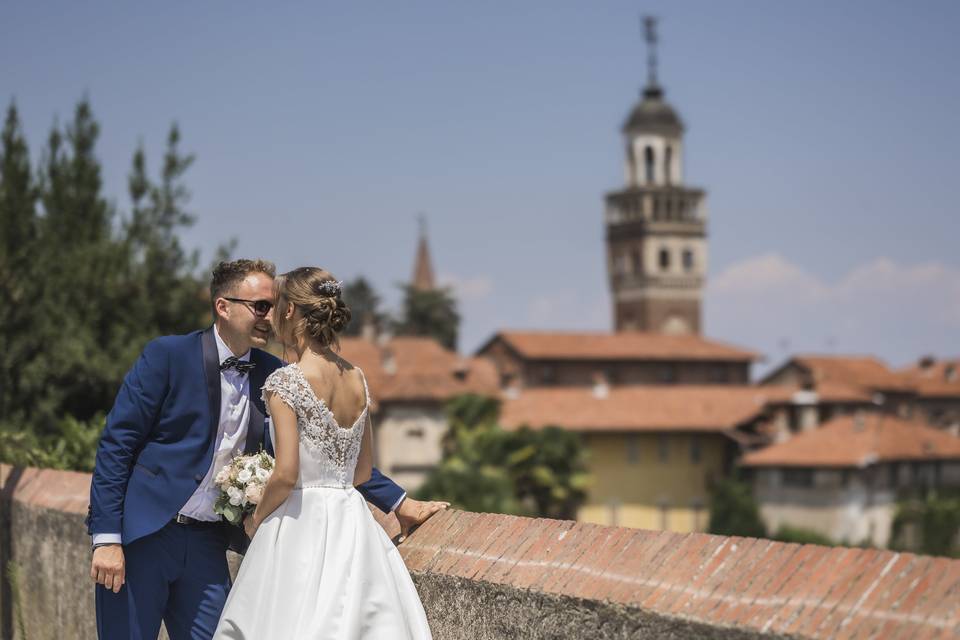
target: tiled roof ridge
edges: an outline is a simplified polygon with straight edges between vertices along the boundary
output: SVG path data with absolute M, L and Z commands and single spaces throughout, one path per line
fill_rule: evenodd
M 802 432 L 785 441 L 748 454 L 741 461 L 746 466 L 857 467 L 869 463 L 917 460 L 960 460 L 960 439 L 919 420 L 909 420 L 885 414 L 873 413 L 836 416 L 813 430 Z

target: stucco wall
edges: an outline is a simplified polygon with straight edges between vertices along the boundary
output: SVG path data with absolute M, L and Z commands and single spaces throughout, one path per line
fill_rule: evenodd
M 710 479 L 722 477 L 727 439 L 720 434 L 663 434 L 626 434 L 584 434 L 584 442 L 589 452 L 592 481 L 587 500 L 578 515 L 579 520 L 598 524 L 668 530 L 680 532 L 702 531 L 707 527 Z M 695 439 L 699 447 L 699 461 L 694 461 L 692 451 Z M 661 458 L 661 440 L 665 448 L 666 458 Z
M 385 404 L 374 419 L 376 437 L 375 452 L 378 468 L 410 492 L 415 491 L 423 484 L 430 469 L 436 466 L 442 458 L 442 441 L 447 429 L 447 420 L 442 403 L 424 404 Z

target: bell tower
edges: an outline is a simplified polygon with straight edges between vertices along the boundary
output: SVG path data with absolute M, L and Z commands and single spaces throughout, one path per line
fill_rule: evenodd
M 683 140 L 684 126 L 678 114 L 666 101 L 657 77 L 656 20 L 645 16 L 643 23 L 648 52 L 646 85 L 622 128 L 625 144 L 625 189 L 607 194 L 605 215 L 608 277 L 613 298 L 615 331 L 643 331 L 667 333 L 700 333 L 702 294 L 707 265 L 706 220 L 703 190 L 684 185 Z

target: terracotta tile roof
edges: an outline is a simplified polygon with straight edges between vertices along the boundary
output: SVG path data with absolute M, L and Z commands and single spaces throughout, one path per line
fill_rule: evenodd
M 771 399 L 782 397 L 783 390 L 777 387 L 676 385 L 672 386 L 637 386 L 609 387 L 605 397 L 599 396 L 589 387 L 541 387 L 524 389 L 515 397 L 505 397 L 502 404 L 501 423 L 509 429 L 524 425 L 539 428 L 551 425 L 577 431 L 709 431 L 720 432 L 734 428 L 759 416 Z
M 756 353 L 695 335 L 672 335 L 638 332 L 565 332 L 543 331 L 501 331 L 493 336 L 478 352 L 482 353 L 495 341 L 502 340 L 522 356 L 529 359 L 570 360 L 693 360 L 716 361 L 752 361 L 759 358 Z
M 910 422 L 878 413 L 861 416 L 842 416 L 828 422 L 817 429 L 801 433 L 785 442 L 773 445 L 744 456 L 741 463 L 747 466 L 839 467 L 861 467 L 880 461 L 912 461 L 945 459 L 960 460 L 960 438 L 918 422 Z
M 906 377 L 890 369 L 880 360 L 871 356 L 838 356 L 816 355 L 798 355 L 789 361 L 809 371 L 813 377 L 814 384 L 818 386 L 824 383 L 842 384 L 880 391 L 912 391 L 912 385 Z
M 815 390 L 818 403 L 854 404 L 872 404 L 872 394 L 860 388 L 842 383 L 828 381 L 817 385 Z M 793 403 L 795 394 L 805 391 L 802 387 L 795 385 L 762 385 L 766 389 L 782 389 L 782 401 L 775 397 L 771 402 L 778 402 Z
M 923 397 L 960 397 L 960 358 L 956 359 L 947 359 L 914 365 L 900 370 L 899 373 L 911 381 L 919 395 Z
M 409 401 L 443 401 L 464 393 L 475 393 L 487 395 L 499 395 L 497 372 L 492 363 L 485 358 L 475 357 L 464 357 L 448 350 L 431 338 L 417 337 L 395 337 L 381 345 L 362 338 L 341 338 L 341 355 L 365 372 L 374 402 Z

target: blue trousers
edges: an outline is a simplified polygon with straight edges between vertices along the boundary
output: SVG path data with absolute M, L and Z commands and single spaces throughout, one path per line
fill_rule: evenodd
M 159 531 L 124 546 L 126 581 L 118 594 L 96 584 L 96 606 L 98 637 L 102 640 L 156 640 L 163 620 L 171 640 L 209 640 L 214 633 L 231 585 L 226 557 L 228 530 L 226 526 L 200 527 L 169 523 Z

